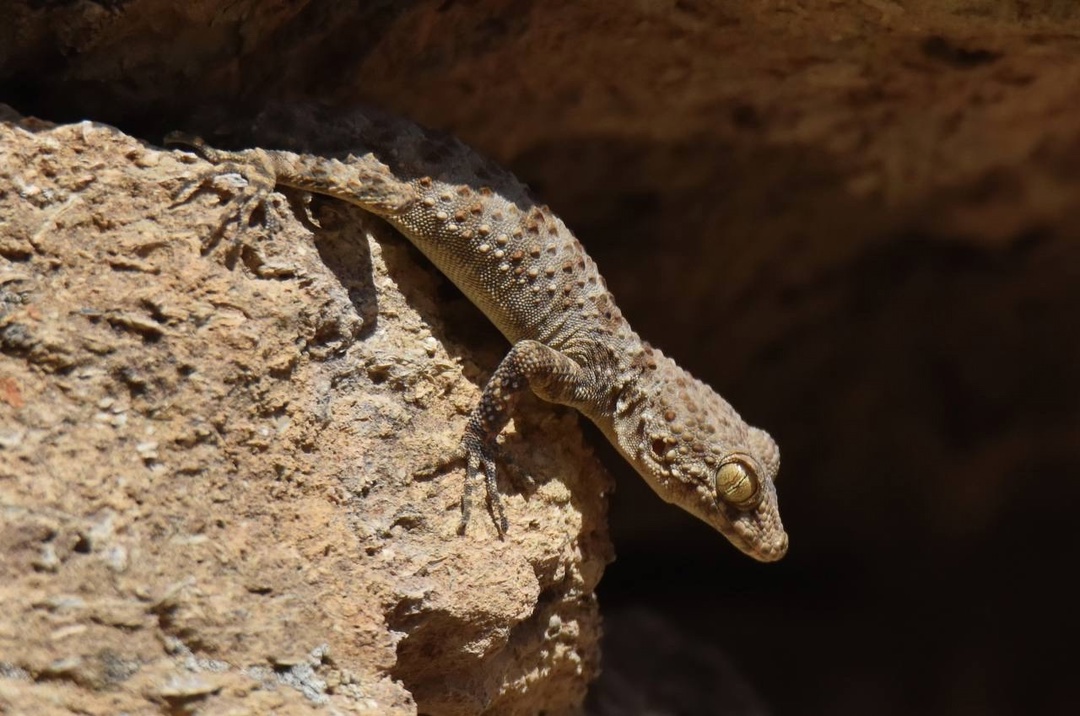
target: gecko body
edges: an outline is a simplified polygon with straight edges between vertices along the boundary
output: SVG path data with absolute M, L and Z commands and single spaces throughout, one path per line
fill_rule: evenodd
M 730 404 L 636 334 L 623 317 L 591 258 L 563 222 L 532 198 L 522 182 L 455 139 L 371 109 L 342 113 L 308 105 L 279 105 L 262 113 L 248 132 L 261 148 L 222 152 L 186 135 L 172 134 L 168 143 L 187 146 L 218 167 L 239 166 L 251 184 L 253 201 L 260 201 L 278 185 L 326 195 L 357 205 L 389 222 L 411 241 L 488 316 L 513 345 L 488 382 L 468 422 L 459 451 L 466 464 L 466 487 L 462 502 L 463 526 L 468 519 L 471 486 L 483 480 L 500 532 L 508 526 L 495 480 L 499 454 L 496 438 L 509 419 L 516 398 L 527 388 L 547 401 L 572 406 L 592 420 L 660 497 L 685 509 L 720 531 L 741 551 L 763 562 L 782 558 L 789 542 L 780 520 L 774 483 L 779 467 L 779 449 L 767 433 L 744 422 Z

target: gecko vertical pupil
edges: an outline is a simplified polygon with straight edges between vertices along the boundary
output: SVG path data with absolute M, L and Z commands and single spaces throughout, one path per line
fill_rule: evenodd
M 717 497 L 724 502 L 742 510 L 750 510 L 756 508 L 760 503 L 762 498 L 759 478 L 756 471 L 743 459 L 735 457 L 721 465 L 716 474 L 715 478 Z

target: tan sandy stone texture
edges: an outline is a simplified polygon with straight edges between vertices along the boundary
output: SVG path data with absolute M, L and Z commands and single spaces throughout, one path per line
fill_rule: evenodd
M 482 317 L 389 228 L 338 204 L 277 195 L 261 221 L 238 232 L 228 202 L 244 181 L 238 174 L 215 178 L 186 198 L 205 163 L 142 143 L 112 128 L 88 122 L 55 126 L 7 113 L 0 129 L 0 629 L 0 712 L 24 714 L 207 713 L 307 713 L 438 714 L 573 712 L 597 668 L 598 615 L 593 590 L 611 553 L 603 520 L 609 481 L 582 440 L 574 413 L 529 400 L 505 436 L 506 448 L 539 480 L 532 486 L 503 485 L 512 529 L 504 542 L 481 507 L 463 537 L 457 533 L 463 470 L 415 481 L 410 473 L 453 447 L 482 382 L 506 347 Z M 466 348 L 442 326 L 446 313 L 475 328 Z

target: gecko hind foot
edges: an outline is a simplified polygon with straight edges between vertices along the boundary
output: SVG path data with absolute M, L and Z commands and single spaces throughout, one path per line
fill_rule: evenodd
M 233 260 L 244 248 L 243 234 L 251 226 L 260 225 L 269 233 L 279 228 L 268 204 L 277 182 L 272 171 L 254 159 L 244 154 L 219 151 L 206 146 L 200 138 L 173 131 L 165 139 L 165 145 L 190 151 L 210 163 L 210 167 L 201 167 L 193 178 L 184 182 L 173 195 L 172 208 L 186 203 L 202 192 L 216 193 L 222 202 L 229 204 L 234 208 L 202 244 L 201 254 L 210 254 L 228 235 L 231 246 L 229 259 Z

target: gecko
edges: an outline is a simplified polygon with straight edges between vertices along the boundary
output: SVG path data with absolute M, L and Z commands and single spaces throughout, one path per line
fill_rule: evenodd
M 484 387 L 455 452 L 443 462 L 464 461 L 466 475 L 461 504 L 461 532 L 467 524 L 475 485 L 483 482 L 500 537 L 510 528 L 497 485 L 497 465 L 508 466 L 496 440 L 525 389 L 550 402 L 571 406 L 591 420 L 660 498 L 689 512 L 723 534 L 738 550 L 762 562 L 778 561 L 787 551 L 788 539 L 780 518 L 775 484 L 780 462 L 779 448 L 767 432 L 747 424 L 722 396 L 637 335 L 623 316 L 594 262 L 564 223 L 508 171 L 451 136 L 369 107 L 345 111 L 298 103 L 280 103 L 266 108 L 244 131 L 256 148 L 220 150 L 197 136 L 173 131 L 165 144 L 193 152 L 211 164 L 203 181 L 226 172 L 239 172 L 248 182 L 235 199 L 238 216 L 249 219 L 278 186 L 323 195 L 355 205 L 389 223 L 409 240 L 492 321 L 512 345 Z

